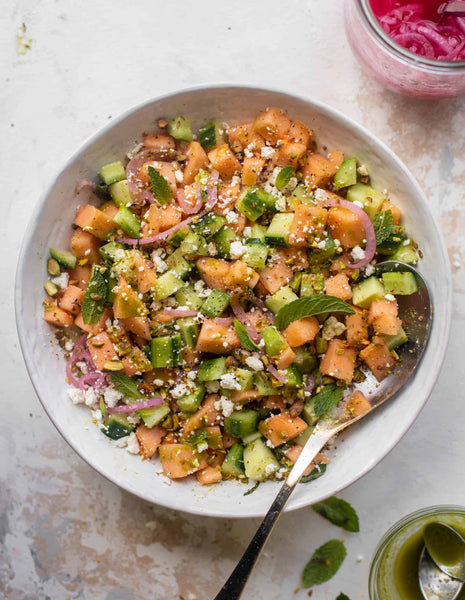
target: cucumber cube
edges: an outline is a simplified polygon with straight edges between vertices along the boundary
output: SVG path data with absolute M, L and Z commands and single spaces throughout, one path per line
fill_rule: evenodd
M 354 185 L 357 183 L 357 159 L 354 157 L 345 159 L 339 168 L 334 177 L 334 184 L 337 190 L 346 187 Z
M 265 300 L 265 306 L 271 311 L 275 314 L 277 314 L 281 308 L 290 302 L 298 299 L 298 297 L 292 290 L 289 286 L 284 286 L 274 294 Z
M 165 405 L 155 407 L 146 409 L 139 410 L 136 414 L 141 417 L 147 427 L 151 428 L 157 425 L 163 421 L 170 413 L 170 407 Z
M 205 386 L 200 386 L 196 392 L 190 393 L 181 397 L 176 400 L 176 402 L 181 411 L 185 413 L 192 413 L 196 412 L 200 405 L 205 395 L 206 391 Z
M 411 245 L 405 246 L 401 245 L 391 257 L 390 260 L 394 260 L 403 262 L 407 264 L 412 264 L 412 265 L 417 263 L 419 259 L 419 255 L 416 249 Z
M 302 346 L 293 349 L 296 355 L 293 365 L 296 365 L 299 369 L 301 373 L 308 374 L 312 372 L 318 365 L 318 360 L 316 356 L 312 354 L 309 350 Z
M 398 333 L 394 335 L 388 335 L 384 336 L 387 346 L 390 351 L 402 345 L 408 341 L 408 337 L 404 329 L 401 326 Z
M 212 318 L 216 317 L 222 314 L 226 309 L 229 305 L 230 299 L 230 295 L 218 289 L 214 289 L 199 309 L 206 316 Z
M 203 149 L 207 152 L 224 143 L 223 130 L 224 129 L 216 119 L 213 119 L 200 128 L 199 133 L 199 141 Z
M 133 200 L 128 188 L 128 183 L 126 179 L 122 179 L 124 180 L 117 181 L 109 186 L 108 190 L 115 205 L 119 208 L 123 206 L 129 206 L 133 204 Z
M 192 127 L 190 118 L 179 115 L 170 120 L 168 125 L 167 130 L 170 135 L 176 139 L 188 142 L 192 142 L 193 136 Z
M 236 204 L 236 208 L 247 218 L 252 221 L 256 221 L 259 217 L 263 215 L 266 209 L 266 206 L 262 199 L 258 196 L 253 188 L 246 188 L 239 196 L 239 198 Z
M 193 285 L 189 283 L 175 292 L 174 296 L 179 305 L 184 307 L 185 306 L 190 310 L 198 310 L 202 304 L 203 300 L 195 291 Z
M 134 429 L 135 425 L 129 422 L 127 415 L 123 414 L 117 414 L 117 413 L 109 416 L 104 425 L 102 429 L 103 433 L 113 440 L 116 440 L 126 436 Z
M 199 381 L 212 381 L 219 380 L 226 372 L 226 357 L 212 358 L 214 359 L 204 360 L 200 365 L 198 371 L 197 377 Z
M 374 276 L 372 276 L 356 285 L 352 289 L 353 296 L 352 301 L 353 304 L 362 308 L 369 308 L 372 302 L 383 297 L 386 293 L 384 286 L 379 279 Z
M 187 235 L 183 240 L 180 245 L 179 249 L 183 255 L 200 255 L 207 256 L 209 255 L 208 246 L 205 238 L 192 231 L 187 234 Z
M 275 395 L 276 391 L 275 387 L 272 385 L 267 376 L 263 373 L 258 373 L 258 372 L 254 374 L 253 381 L 253 386 L 260 395 L 260 396 Z
M 309 426 L 314 426 L 318 420 L 319 417 L 316 415 L 314 407 L 314 398 L 312 398 L 305 403 L 301 415 L 302 418 L 307 422 Z
M 120 207 L 113 220 L 122 230 L 133 238 L 139 238 L 140 228 L 141 230 L 141 225 L 140 221 L 136 215 L 128 208 L 125 206 Z
M 361 183 L 357 183 L 349 187 L 347 191 L 347 200 L 354 202 L 357 201 L 361 203 L 365 211 L 373 221 L 376 213 L 380 210 L 384 200 L 383 195 L 375 190 L 371 186 Z
M 77 260 L 75 256 L 70 252 L 65 250 L 61 250 L 52 248 L 49 248 L 50 256 L 58 262 L 58 263 L 66 268 L 74 269 L 76 265 Z
M 218 232 L 213 235 L 213 240 L 215 244 L 218 253 L 220 257 L 226 258 L 230 258 L 230 249 L 231 243 L 238 240 L 237 236 L 233 229 L 228 226 L 223 226 Z
M 174 272 L 182 279 L 186 279 L 186 278 L 193 268 L 193 265 L 184 258 L 181 248 L 179 248 L 167 257 L 166 262 L 170 268 L 170 270 Z
M 279 213 L 274 215 L 265 235 L 265 240 L 268 245 L 278 247 L 288 247 L 288 240 L 290 231 L 294 217 L 294 213 Z
M 260 481 L 270 478 L 280 467 L 280 465 L 272 451 L 261 439 L 258 439 L 247 445 L 244 450 L 244 463 L 245 473 L 247 477 Z
M 244 478 L 245 476 L 244 466 L 243 459 L 244 447 L 238 443 L 235 443 L 230 449 L 223 462 L 221 466 L 221 472 L 225 478 Z
M 153 293 L 154 299 L 159 301 L 164 299 L 172 295 L 184 286 L 184 282 L 178 275 L 175 271 L 169 270 L 158 278 L 155 283 Z
M 154 368 L 162 368 L 179 366 L 182 362 L 181 345 L 181 337 L 179 333 L 172 336 L 160 336 L 152 339 L 151 344 L 151 361 Z
M 265 343 L 265 350 L 267 355 L 272 358 L 277 356 L 284 350 L 289 346 L 287 342 L 274 326 L 269 326 L 262 332 L 262 336 Z
M 416 279 L 413 273 L 409 272 L 384 272 L 381 277 L 382 282 L 387 293 L 398 295 L 409 295 L 418 291 Z
M 209 213 L 202 218 L 197 222 L 191 224 L 192 230 L 196 233 L 207 238 L 212 236 L 220 230 L 226 223 L 225 217 L 213 213 Z
M 106 244 L 100 247 L 98 252 L 103 261 L 108 264 L 113 264 L 115 257 L 116 250 L 120 250 L 125 248 L 123 244 L 114 241 Z
M 185 345 L 191 348 L 195 347 L 199 333 L 199 324 L 194 318 L 190 317 L 185 317 L 183 318 L 177 319 L 176 323 L 179 327 L 179 331 L 182 340 Z
M 224 420 L 225 432 L 234 437 L 242 438 L 256 431 L 259 417 L 259 413 L 257 411 L 250 409 L 243 409 L 239 411 L 235 411 Z
M 126 176 L 125 169 L 121 161 L 114 161 L 116 162 L 109 163 L 103 166 L 100 171 L 99 175 L 106 185 L 110 185 L 118 181 L 125 179 Z
M 324 293 L 324 283 L 325 279 L 323 273 L 303 273 L 301 282 L 300 291 L 300 296 L 305 297 Z
M 248 239 L 246 243 L 247 250 L 243 256 L 242 259 L 247 265 L 254 269 L 261 270 L 265 268 L 268 255 L 269 251 L 269 247 L 264 243 L 257 239 Z

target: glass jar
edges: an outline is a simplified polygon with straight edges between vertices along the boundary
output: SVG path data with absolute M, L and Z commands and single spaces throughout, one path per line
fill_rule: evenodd
M 423 596 L 418 585 L 418 575 L 417 566 L 421 550 L 423 546 L 423 530 L 427 523 L 439 521 L 457 528 L 461 534 L 465 535 L 465 507 L 450 505 L 441 505 L 425 508 L 409 514 L 394 525 L 383 537 L 376 551 L 371 567 L 369 579 L 369 600 L 422 600 Z M 465 589 L 458 595 L 458 600 L 465 599 Z
M 412 53 L 392 40 L 384 30 L 373 13 L 369 0 L 345 0 L 344 15 L 346 32 L 351 47 L 356 57 L 366 72 L 374 77 L 377 81 L 390 90 L 398 93 L 419 98 L 437 98 L 456 95 L 465 92 L 465 61 L 442 61 L 428 58 Z

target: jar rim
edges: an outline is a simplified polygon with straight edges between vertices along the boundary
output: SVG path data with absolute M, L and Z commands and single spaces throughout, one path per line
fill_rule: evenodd
M 396 534 L 404 527 L 422 518 L 432 516 L 436 514 L 446 513 L 448 514 L 453 513 L 465 515 L 465 506 L 457 505 L 434 505 L 411 512 L 393 524 L 384 534 L 377 546 L 371 563 L 369 577 L 369 587 L 370 599 L 374 600 L 377 596 L 374 595 L 374 588 L 380 557 L 387 545 Z
M 465 71 L 465 60 L 455 61 L 443 61 L 435 59 L 431 59 L 411 52 L 393 40 L 385 31 L 376 17 L 371 7 L 370 0 L 355 0 L 359 5 L 366 21 L 372 31 L 383 44 L 389 48 L 389 50 L 399 57 L 404 59 L 414 65 L 428 66 L 439 71 Z

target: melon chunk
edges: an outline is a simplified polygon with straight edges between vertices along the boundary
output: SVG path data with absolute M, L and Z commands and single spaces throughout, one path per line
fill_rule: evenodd
M 79 207 L 74 222 L 74 224 L 98 238 L 105 241 L 109 235 L 114 229 L 114 221 L 102 211 L 89 204 Z
M 288 326 L 282 333 L 283 336 L 291 347 L 297 347 L 314 340 L 319 331 L 320 325 L 316 317 L 310 316 L 295 321 Z
M 347 403 L 346 407 L 353 416 L 356 417 L 360 416 L 372 409 L 371 404 L 362 392 L 357 389 L 351 396 Z
M 360 357 L 372 372 L 378 381 L 381 381 L 391 372 L 395 365 L 395 360 L 391 354 L 385 342 L 385 339 L 379 336 L 374 336 L 370 344 L 360 352 Z
M 167 433 L 166 429 L 156 426 L 149 428 L 144 424 L 140 424 L 135 431 L 141 450 L 143 457 L 147 459 L 151 458 L 155 453 Z
M 73 285 L 69 285 L 63 294 L 59 302 L 60 308 L 76 316 L 80 311 L 81 304 L 85 294 L 84 290 L 78 287 Z
M 233 325 L 225 325 L 217 323 L 214 319 L 205 319 L 202 324 L 201 328 L 195 349 L 199 352 L 208 352 L 216 354 L 224 354 L 229 352 L 235 348 L 239 348 L 241 344 Z
M 296 207 L 289 235 L 289 244 L 293 246 L 309 246 L 313 238 L 321 236 L 326 226 L 328 211 L 324 208 L 316 207 L 304 204 L 301 204 Z
M 242 166 L 235 154 L 227 144 L 222 144 L 208 153 L 208 158 L 210 161 L 213 169 L 217 170 L 222 178 L 227 179 L 231 179 L 235 173 L 240 173 L 242 169 Z
M 265 145 L 265 141 L 263 137 L 254 130 L 254 123 L 248 123 L 228 128 L 228 137 L 231 147 L 236 151 L 242 151 L 247 148 L 251 152 L 259 156 L 261 152 L 261 148 Z
M 99 250 L 100 242 L 94 235 L 78 227 L 74 232 L 70 242 L 71 251 L 75 257 L 81 260 L 86 260 L 90 263 L 96 263 L 100 262 Z
M 188 185 L 195 181 L 195 177 L 201 169 L 205 169 L 208 164 L 208 157 L 201 145 L 196 141 L 191 141 L 186 151 L 187 159 L 184 171 L 184 184 Z
M 163 469 L 164 475 L 171 479 L 182 478 L 194 473 L 199 470 L 207 467 L 208 465 L 205 453 L 200 454 L 196 452 L 194 447 L 188 444 L 172 443 L 162 443 L 159 447 L 159 454 Z
M 362 348 L 368 344 L 368 330 L 367 311 L 361 310 L 355 307 L 354 306 L 355 314 L 351 315 L 346 315 L 345 319 L 346 331 L 346 338 L 348 345 L 358 348 Z
M 277 415 L 272 416 L 265 420 L 260 422 L 258 427 L 260 432 L 269 440 L 273 447 L 276 447 L 291 440 L 297 436 L 308 427 L 307 423 L 299 417 L 291 417 L 288 413 L 284 412 Z
M 278 140 L 284 140 L 288 134 L 291 124 L 289 118 L 278 108 L 274 107 L 270 107 L 258 115 L 253 125 L 254 130 L 273 145 L 277 144 Z
M 390 300 L 386 298 L 381 298 L 372 302 L 369 309 L 368 322 L 373 328 L 376 334 L 385 335 L 395 335 L 398 333 L 401 326 L 401 321 L 397 318 L 398 310 L 397 300 Z
M 193 431 L 202 427 L 217 425 L 221 416 L 219 411 L 216 407 L 219 397 L 218 395 L 210 394 L 204 399 L 198 411 L 188 418 L 183 427 L 181 435 L 183 439 L 187 438 Z
M 348 346 L 343 340 L 334 338 L 330 341 L 326 352 L 320 364 L 320 372 L 325 375 L 339 379 L 349 383 L 353 378 L 354 371 L 357 354 L 357 349 Z
M 93 361 L 98 370 L 102 370 L 107 362 L 113 360 L 117 360 L 118 356 L 117 352 L 112 342 L 106 332 L 102 332 L 87 341 L 87 345 Z
M 353 248 L 356 246 L 363 246 L 366 235 L 364 225 L 362 219 L 350 209 L 342 207 L 333 207 L 329 209 L 327 224 L 329 231 L 334 239 L 338 240 L 344 248 Z
M 352 299 L 352 292 L 350 284 L 347 275 L 344 273 L 340 273 L 331 277 L 330 277 L 325 280 L 325 290 L 326 294 L 334 296 L 346 301 Z

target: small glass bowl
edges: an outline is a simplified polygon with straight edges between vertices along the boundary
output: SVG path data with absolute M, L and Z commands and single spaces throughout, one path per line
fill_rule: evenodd
M 395 42 L 389 37 L 380 24 L 372 11 L 369 0 L 345 0 L 344 13 L 346 33 L 351 47 L 356 57 L 364 70 L 389 90 L 409 96 L 420 98 L 438 98 L 457 95 L 465 92 L 465 61 L 442 61 L 423 57 L 412 53 Z
M 424 528 L 427 523 L 438 520 L 449 525 L 465 528 L 465 507 L 454 505 L 437 505 L 430 507 L 424 508 L 409 514 L 392 526 L 386 533 L 379 544 L 372 562 L 369 578 L 369 594 L 370 600 L 404 600 L 398 592 L 395 582 L 395 567 L 397 558 L 404 544 Z M 463 598 L 463 591 L 459 597 Z

